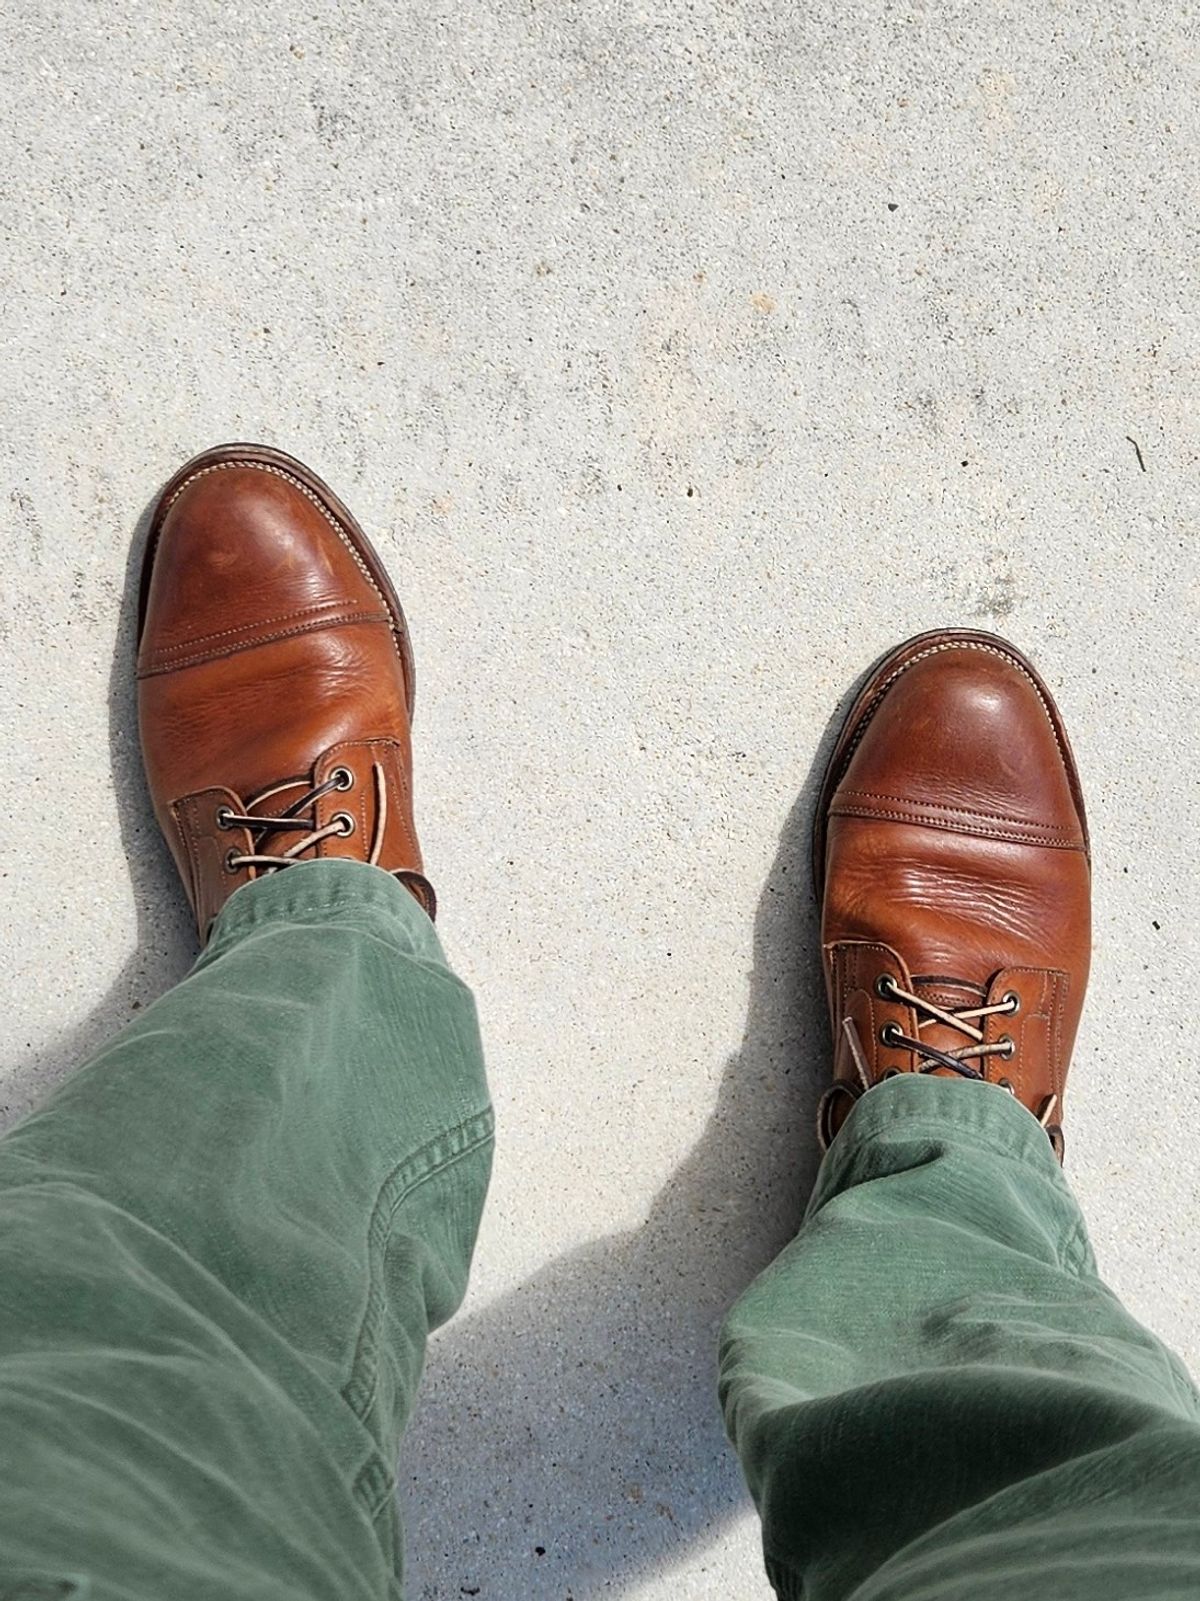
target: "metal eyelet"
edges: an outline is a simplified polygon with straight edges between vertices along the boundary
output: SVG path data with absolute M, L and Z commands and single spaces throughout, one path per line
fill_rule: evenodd
M 1016 1093 L 1015 1089 L 1011 1081 L 1006 1077 L 1002 1076 L 996 1081 L 998 1086 L 1005 1090 L 1011 1095 L 1015 1097 Z
M 226 805 L 218 806 L 215 816 L 216 826 L 222 830 L 229 830 L 233 825 L 230 820 L 233 816 L 232 809 Z
M 880 1042 L 886 1046 L 895 1046 L 901 1033 L 899 1027 L 893 1022 L 888 1022 L 883 1025 L 879 1032 Z
M 1010 990 L 1001 997 L 1001 1002 L 1006 1008 L 1009 1015 L 1014 1015 L 1019 1012 L 1021 1004 L 1021 1000 L 1019 995 L 1016 991 Z
M 224 861 L 224 868 L 227 873 L 232 874 L 237 874 L 241 869 L 235 859 L 240 855 L 236 848 L 231 848 L 226 854 Z
M 895 992 L 895 981 L 890 974 L 884 973 L 878 977 L 874 986 L 876 995 L 882 999 L 893 999 Z
M 331 778 L 335 788 L 340 791 L 347 791 L 352 789 L 355 781 L 353 772 L 344 766 L 335 768 L 331 774 Z
M 339 825 L 338 832 L 343 837 L 348 837 L 354 834 L 356 826 L 355 820 L 352 815 L 346 812 L 340 812 L 331 817 L 331 823 Z
M 999 1054 L 1003 1060 L 1010 1060 L 1016 1055 L 1016 1046 L 1010 1035 L 1001 1035 L 996 1043 L 1005 1048 Z

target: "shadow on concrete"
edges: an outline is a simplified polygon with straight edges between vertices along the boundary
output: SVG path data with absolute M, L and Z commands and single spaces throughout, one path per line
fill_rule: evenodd
M 717 1330 L 726 1307 L 795 1232 L 816 1171 L 815 1106 L 829 1057 L 809 865 L 812 812 L 824 766 L 854 688 L 828 726 L 787 822 L 757 910 L 747 1022 L 741 1047 L 727 1063 L 707 1128 L 687 1158 L 661 1188 L 642 1227 L 602 1238 L 549 1264 L 514 1291 L 434 1336 L 416 1417 L 405 1443 L 399 1472 L 409 1534 L 410 1601 L 477 1596 L 483 1601 L 610 1596 L 678 1560 L 694 1543 L 713 1544 L 750 1509 L 738 1467 L 724 1440 L 715 1395 Z M 109 693 L 111 775 L 137 912 L 136 951 L 90 1015 L 1 1076 L 0 1128 L 18 1119 L 147 1003 L 184 975 L 197 950 L 193 924 L 150 804 L 140 761 L 133 668 L 139 571 L 152 510 L 146 507 L 132 541 Z M 587 1208 L 587 1173 L 563 1172 L 563 1205 Z M 653 1044 L 663 1074 L 676 1070 L 667 1053 Z
M 751 1508 L 737 1464 L 725 1441 L 716 1399 L 716 1346 L 720 1319 L 735 1297 L 795 1233 L 816 1173 L 815 1111 L 830 1059 L 809 858 L 812 815 L 826 761 L 857 684 L 826 729 L 812 767 L 788 818 L 756 915 L 748 1013 L 742 1045 L 726 1064 L 714 1110 L 700 1140 L 658 1194 L 642 1227 L 605 1237 L 549 1264 L 512 1293 L 448 1325 L 431 1343 L 426 1377 L 399 1467 L 408 1536 L 409 1596 L 422 1601 L 473 1595 L 483 1601 L 610 1596 L 681 1558 L 689 1545 L 714 1543 Z M 587 1173 L 563 1172 L 563 1205 L 587 1209 Z M 647 1042 L 661 1073 L 676 1071 L 662 1043 Z M 766 1582 L 748 1573 L 747 1590 Z
M 37 1049 L 0 1066 L 0 1131 L 20 1119 L 145 1006 L 182 977 L 198 952 L 195 930 L 173 863 L 154 816 L 143 773 L 138 736 L 134 666 L 140 568 L 155 501 L 150 502 L 139 517 L 130 548 L 108 692 L 110 762 L 123 850 L 128 864 L 137 922 L 136 947 L 102 999 L 86 1017 Z M 86 894 L 86 880 L 81 879 L 80 894 Z

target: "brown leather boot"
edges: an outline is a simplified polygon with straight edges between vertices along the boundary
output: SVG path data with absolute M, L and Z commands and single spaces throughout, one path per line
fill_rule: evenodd
M 819 1138 L 827 1146 L 859 1095 L 893 1074 L 917 1072 L 997 1082 L 1040 1119 L 1061 1159 L 1064 1085 L 1086 987 L 1090 956 L 1090 861 L 1083 802 L 1073 757 L 1054 700 L 1028 662 L 1009 643 L 985 633 L 946 631 L 921 635 L 890 653 L 875 669 L 855 701 L 831 758 L 816 815 L 814 860 L 835 1055 L 834 1082 L 820 1103 Z
M 377 865 L 395 874 L 433 916 L 435 898 L 424 872 L 412 814 L 410 725 L 414 683 L 412 656 L 401 606 L 378 558 L 354 518 L 318 477 L 294 459 L 264 446 L 231 444 L 207 451 L 184 466 L 165 488 L 155 508 L 144 561 L 139 612 L 139 717 L 144 760 L 155 809 L 189 894 L 202 938 L 231 892 L 258 877 L 315 857 L 344 857 Z

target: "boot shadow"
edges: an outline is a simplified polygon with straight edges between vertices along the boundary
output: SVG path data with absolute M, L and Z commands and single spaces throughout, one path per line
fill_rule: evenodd
M 0 1133 L 22 1118 L 146 1005 L 184 976 L 198 952 L 195 930 L 179 886 L 177 873 L 155 819 L 143 773 L 138 732 L 134 665 L 140 568 L 154 503 L 149 503 L 137 521 L 129 553 L 107 699 L 110 763 L 121 837 L 135 903 L 137 931 L 135 948 L 102 998 L 84 1018 L 36 1048 L 0 1065 Z

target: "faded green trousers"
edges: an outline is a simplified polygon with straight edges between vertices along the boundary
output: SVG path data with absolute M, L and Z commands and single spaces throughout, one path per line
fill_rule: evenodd
M 350 863 L 318 861 L 237 891 L 193 972 L 0 1143 L 0 1601 L 396 1601 L 402 1565 L 392 1477 L 429 1330 L 451 1314 L 463 1293 L 487 1181 L 493 1132 L 473 1007 L 418 904 L 386 874 Z M 864 1097 L 828 1155 L 801 1235 L 730 1313 L 721 1350 L 726 1419 L 763 1517 L 768 1572 L 786 1600 L 1200 1596 L 1200 1443 L 1196 1397 L 1183 1370 L 1098 1282 L 1082 1224 L 1040 1129 L 1005 1093 L 986 1087 L 902 1078 Z
M 767 1573 L 784 1601 L 1134 1601 L 1200 1597 L 1200 1400 L 1181 1363 L 1129 1315 L 1099 1279 L 1084 1224 L 1042 1129 L 1010 1095 L 995 1086 L 906 1075 L 883 1083 L 860 1100 L 826 1156 L 800 1234 L 728 1314 L 720 1348 L 721 1390 L 726 1422 L 762 1518 Z
M 0 1143 L 0 1601 L 374 1601 L 399 1596 L 400 1542 L 392 1488 L 400 1434 L 414 1398 L 428 1332 L 461 1301 L 489 1174 L 493 1129 L 472 997 L 448 969 L 431 923 L 409 893 L 381 870 L 326 860 L 298 866 L 235 892 L 194 970 Z

